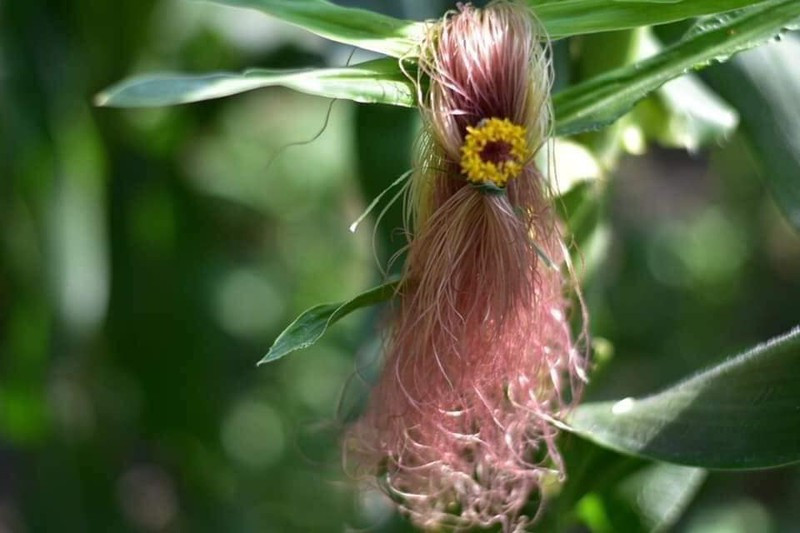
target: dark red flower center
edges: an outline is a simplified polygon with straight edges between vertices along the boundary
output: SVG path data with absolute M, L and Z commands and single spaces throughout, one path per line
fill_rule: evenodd
M 504 141 L 489 141 L 480 152 L 480 158 L 485 162 L 490 162 L 498 165 L 503 162 L 513 160 L 512 145 Z

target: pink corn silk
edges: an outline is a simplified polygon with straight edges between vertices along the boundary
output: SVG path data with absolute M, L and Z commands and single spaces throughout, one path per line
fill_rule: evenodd
M 496 2 L 481 10 L 464 5 L 439 26 L 423 51 L 422 70 L 432 79 L 427 99 L 420 104 L 432 139 L 422 143 L 422 170 L 413 177 L 418 194 L 410 201 L 416 226 L 409 248 L 402 286 L 386 342 L 385 365 L 362 418 L 348 431 L 346 455 L 362 474 L 378 475 L 385 490 L 418 525 L 464 527 L 499 524 L 506 530 L 522 528 L 534 520 L 538 507 L 523 517 L 522 510 L 546 475 L 563 472 L 551 418 L 563 415 L 579 395 L 584 358 L 574 347 L 566 317 L 565 280 L 539 256 L 544 253 L 556 266 L 565 260 L 554 213 L 545 198 L 543 180 L 530 161 L 521 175 L 509 182 L 506 194 L 489 194 L 467 183 L 457 166 L 467 127 L 490 117 L 506 118 L 526 126 L 533 149 L 543 145 L 549 122 L 549 66 L 530 12 L 512 3 Z

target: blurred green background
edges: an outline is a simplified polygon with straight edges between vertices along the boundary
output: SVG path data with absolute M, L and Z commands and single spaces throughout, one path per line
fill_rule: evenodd
M 263 90 L 229 99 L 169 109 L 120 111 L 91 107 L 92 94 L 132 73 L 345 64 L 351 51 L 252 12 L 181 0 L 0 0 L 0 532 L 57 531 L 400 531 L 408 528 L 374 492 L 356 493 L 342 475 L 336 434 L 339 398 L 354 370 L 356 353 L 371 350 L 377 321 L 363 313 L 338 324 L 318 345 L 272 365 L 254 367 L 283 326 L 311 304 L 345 299 L 379 280 L 368 223 L 354 235 L 347 231 L 367 202 L 408 168 L 418 124 L 415 111 L 335 102 L 323 134 L 307 145 L 325 123 L 330 102 L 280 89 Z M 743 75 L 770 58 L 800 49 L 795 35 L 779 43 L 708 71 L 703 79 L 730 104 L 708 104 L 688 88 L 649 100 L 609 132 L 579 138 L 605 170 L 593 187 L 601 203 L 591 251 L 600 258 L 585 282 L 594 333 L 611 359 L 596 374 L 590 398 L 611 398 L 651 392 L 713 362 L 792 328 L 800 315 L 800 239 L 772 199 L 761 177 L 768 171 L 800 176 L 798 137 L 775 121 L 800 124 L 791 111 L 800 96 L 800 65 L 774 63 L 787 80 L 773 93 Z M 800 531 L 800 474 L 793 468 L 766 472 L 710 475 L 676 531 L 735 533 Z M 630 58 L 635 31 L 560 42 L 555 49 L 560 87 Z M 345 3 L 419 20 L 441 14 L 450 2 L 377 0 Z M 398 211 L 392 210 L 378 230 L 377 249 L 381 263 L 401 242 Z M 705 134 L 703 110 L 723 109 L 710 124 L 726 138 Z M 663 41 L 677 35 L 685 26 L 658 29 Z M 677 117 L 689 121 L 672 132 L 665 121 Z

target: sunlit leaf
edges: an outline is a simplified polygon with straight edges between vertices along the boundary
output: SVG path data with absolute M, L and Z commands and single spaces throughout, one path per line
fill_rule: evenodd
M 639 517 L 645 530 L 649 532 L 669 530 L 681 516 L 707 477 L 707 472 L 700 468 L 664 463 L 654 463 L 633 474 L 622 482 L 618 488 L 615 495 L 629 505 Z
M 597 159 L 590 149 L 583 145 L 570 139 L 556 139 L 548 149 L 540 151 L 536 156 L 536 166 L 541 169 L 542 173 L 550 178 L 551 182 L 549 193 L 556 197 L 562 197 L 566 195 L 574 188 L 585 182 L 597 180 L 603 176 L 603 170 L 601 162 Z
M 637 106 L 634 116 L 637 126 L 641 128 L 648 138 L 654 139 L 665 146 L 683 148 L 693 152 L 702 146 L 711 145 L 725 140 L 733 133 L 738 123 L 738 116 L 735 110 L 704 85 L 697 75 L 689 74 L 677 78 L 666 83 L 647 99 Z M 643 31 L 642 36 L 642 60 L 654 55 L 663 50 L 663 46 L 651 31 Z
M 632 28 L 640 26 L 662 24 L 699 16 L 728 11 L 754 5 L 767 3 L 763 0 L 561 0 L 549 1 L 527 0 L 544 24 L 551 38 L 559 38 L 568 36 Z
M 788 334 L 757 347 L 662 392 L 642 399 L 627 398 L 616 402 L 587 403 L 578 408 L 569 420 L 572 429 L 587 439 L 620 452 L 673 463 L 719 469 L 741 469 L 774 467 L 800 461 L 800 363 L 800 327 Z
M 774 37 L 787 28 L 796 27 L 800 21 L 800 3 L 795 0 L 770 1 L 703 31 L 698 32 L 665 49 L 659 54 L 641 62 L 614 70 L 563 91 L 554 96 L 558 135 L 568 135 L 589 130 L 599 129 L 613 122 L 632 108 L 635 103 L 668 81 L 694 69 L 700 69 L 714 62 L 722 62 L 737 52 L 754 47 Z
M 398 281 L 390 281 L 360 294 L 353 298 L 344 302 L 317 305 L 305 311 L 280 334 L 259 364 L 271 362 L 281 358 L 290 353 L 310 346 L 317 342 L 325 333 L 329 326 L 356 310 L 389 300 L 396 293 L 398 286 Z
M 96 97 L 95 101 L 98 105 L 114 107 L 147 107 L 172 105 L 218 98 L 270 86 L 283 86 L 310 94 L 334 98 L 341 98 L 366 103 L 380 103 L 404 106 L 414 106 L 414 89 L 393 59 L 381 59 L 343 68 L 288 70 L 253 69 L 241 74 L 231 73 L 216 73 L 201 75 L 151 75 L 126 80 L 105 90 Z
M 325 0 L 207 0 L 214 3 L 254 9 L 275 17 L 329 39 L 396 57 L 406 56 L 414 48 L 424 34 L 425 25 L 417 22 L 401 20 L 366 10 L 339 6 Z
M 686 75 L 668 82 L 652 95 L 652 98 L 641 103 L 635 110 L 636 125 L 644 131 L 647 138 L 652 139 L 665 146 L 685 149 L 694 152 L 704 146 L 713 146 L 728 139 L 736 129 L 738 122 L 738 115 L 734 110 L 709 89 L 694 75 Z
M 414 54 L 416 45 L 427 29 L 424 23 L 398 19 L 366 10 L 343 7 L 324 0 L 207 0 L 214 3 L 254 9 L 278 18 L 329 39 L 396 57 L 409 57 Z M 765 0 L 669 0 L 665 2 L 656 0 L 574 0 L 546 1 L 528 0 L 551 38 L 557 39 L 569 36 L 630 28 L 646 25 L 656 25 L 714 13 L 723 12 L 763 3 Z

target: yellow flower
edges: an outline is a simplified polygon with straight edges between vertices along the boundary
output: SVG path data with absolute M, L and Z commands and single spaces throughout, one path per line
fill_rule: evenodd
M 522 171 L 526 161 L 531 156 L 526 139 L 526 127 L 512 123 L 509 119 L 490 118 L 482 120 L 476 127 L 467 127 L 467 135 L 464 143 L 461 148 L 461 170 L 469 181 L 476 184 L 490 183 L 498 187 L 504 187 L 508 181 L 518 176 Z

